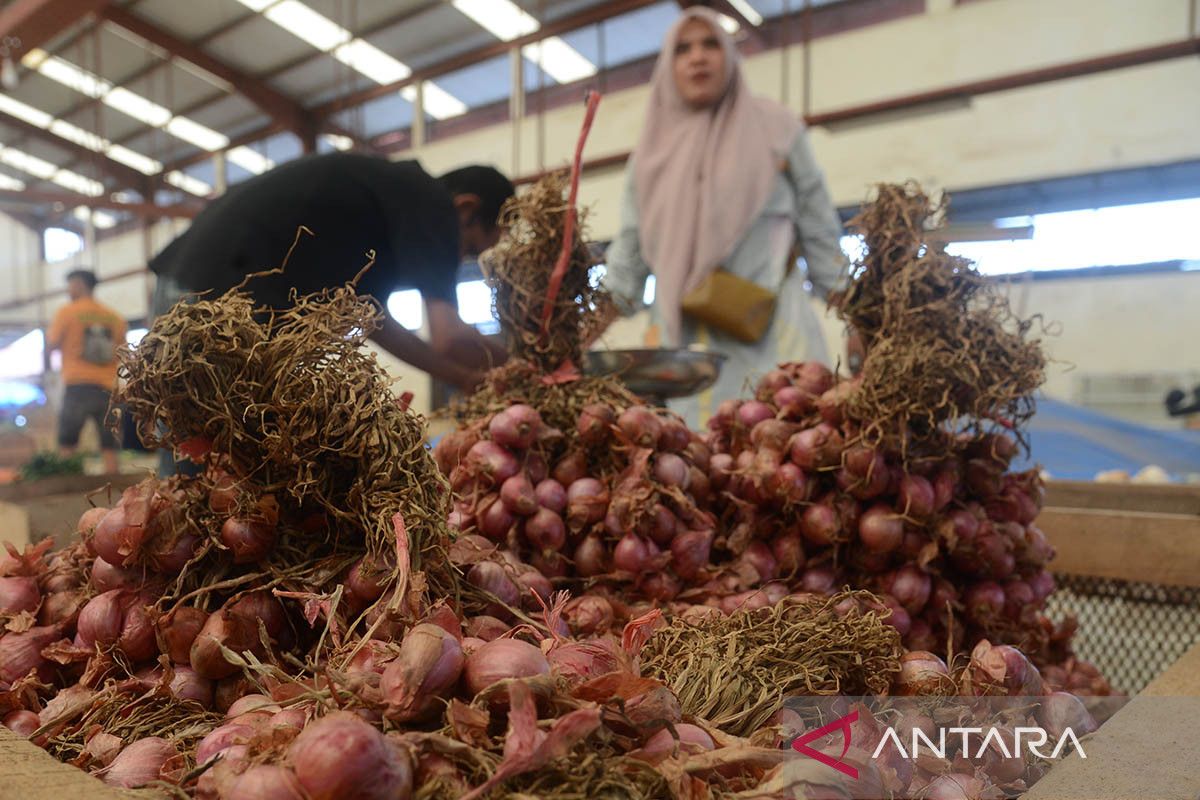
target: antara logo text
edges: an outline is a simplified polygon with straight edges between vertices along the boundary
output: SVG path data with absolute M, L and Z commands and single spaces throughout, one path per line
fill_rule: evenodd
M 1088 758 L 1079 740 L 1071 728 L 1066 728 L 1048 754 L 1044 749 L 1050 744 L 1051 738 L 1046 730 L 1040 727 L 1015 727 L 1008 738 L 997 728 L 971 727 L 949 727 L 940 729 L 937 740 L 932 740 L 923 730 L 913 727 L 908 747 L 894 728 L 885 727 L 883 735 L 871 756 L 876 760 L 888 745 L 894 748 L 905 759 L 917 759 L 924 751 L 939 758 L 947 758 L 948 743 L 960 742 L 962 754 L 978 758 L 982 757 L 989 747 L 995 747 L 1004 758 L 1020 757 L 1023 751 L 1022 745 L 1033 755 L 1043 759 L 1058 759 L 1063 753 L 1068 743 L 1072 745 L 1081 758 Z M 857 768 L 841 760 L 846 755 L 852 742 L 851 725 L 858 720 L 859 712 L 854 711 L 826 725 L 796 737 L 791 744 L 792 750 L 827 765 L 855 780 L 859 777 Z M 812 747 L 811 743 L 839 730 L 842 735 L 842 753 L 836 758 Z

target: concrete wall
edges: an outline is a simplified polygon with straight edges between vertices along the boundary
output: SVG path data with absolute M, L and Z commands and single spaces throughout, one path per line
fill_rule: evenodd
M 963 104 L 811 131 L 813 145 L 838 205 L 858 203 L 876 181 L 916 178 L 930 188 L 962 189 L 1200 158 L 1200 59 L 1185 58 L 979 97 Z M 971 0 L 928 0 L 925 13 L 816 40 L 811 50 L 811 95 L 807 111 L 819 113 L 945 86 L 1179 40 L 1188 36 L 1189 0 Z M 1062 336 L 1047 343 L 1053 358 L 1075 364 L 1075 374 L 1140 370 L 1165 372 L 1177 369 L 1189 352 L 1183 345 L 1200 339 L 1200 318 L 1185 298 L 1199 296 L 1200 279 L 1191 274 L 1037 282 L 1021 288 L 1021 308 L 1061 322 Z M 550 110 L 541 122 L 531 117 L 434 142 L 400 157 L 417 157 L 433 172 L 470 162 L 491 162 L 513 175 L 565 164 L 575 145 L 582 106 Z M 586 150 L 589 158 L 627 151 L 635 144 L 647 93 L 643 86 L 606 95 Z M 786 101 L 798 113 L 804 110 L 802 56 L 799 46 L 752 56 L 744 66 L 754 91 Z M 620 166 L 585 175 L 580 198 L 590 208 L 591 235 L 606 239 L 615 231 L 623 174 Z M 144 264 L 143 235 L 134 232 L 102 242 L 94 258 L 84 256 L 105 276 Z M 135 276 L 101 286 L 100 297 L 121 307 L 132 318 L 144 315 L 148 284 Z M 418 393 L 417 408 L 424 409 L 426 378 L 388 359 L 402 386 Z M 613 345 L 640 343 L 644 323 L 637 318 L 623 322 L 608 337 Z M 1057 365 L 1046 388 L 1055 395 L 1071 399 L 1073 375 Z M 0 302 L 27 295 L 27 276 L 0 278 Z M 160 248 L 178 226 L 162 223 L 154 229 L 152 249 Z M 29 307 L 0 311 L 0 319 L 30 319 Z M 44 276 L 48 286 L 61 285 L 62 267 L 51 267 Z M 828 320 L 827 339 L 837 345 L 841 329 Z M 783 64 L 788 64 L 787 97 L 782 97 Z

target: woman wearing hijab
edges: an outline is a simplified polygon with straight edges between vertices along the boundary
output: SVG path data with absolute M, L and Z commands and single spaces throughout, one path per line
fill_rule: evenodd
M 804 256 L 813 290 L 822 298 L 841 286 L 848 270 L 839 242 L 843 231 L 800 121 L 783 106 L 751 94 L 742 74 L 735 45 L 719 24 L 717 14 L 705 8 L 691 8 L 672 26 L 656 65 L 644 127 L 628 168 L 620 231 L 608 250 L 605 282 L 625 314 L 638 310 L 647 274 L 657 277 L 653 312 L 663 347 L 699 345 L 728 356 L 717 384 L 699 396 L 671 403 L 694 427 L 704 424 L 719 401 L 743 395 L 746 384 L 785 360 L 829 361 L 820 327 L 805 290 L 805 275 L 793 268 L 797 250 Z M 706 323 L 683 311 L 684 300 L 703 290 L 718 268 L 775 295 L 775 307 L 764 334 L 752 342 Z

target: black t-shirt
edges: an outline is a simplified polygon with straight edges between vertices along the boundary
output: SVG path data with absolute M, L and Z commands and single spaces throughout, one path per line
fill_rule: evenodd
M 300 158 L 235 186 L 208 205 L 187 230 L 150 261 L 150 270 L 173 278 L 186 289 L 224 291 L 242 282 L 247 275 L 280 266 L 301 225 L 316 234 L 302 236 L 281 275 L 253 279 L 247 286 L 258 302 L 277 307 L 287 306 L 291 287 L 304 294 L 346 284 L 367 264 L 369 250 L 375 250 L 375 264 L 358 283 L 358 291 L 385 303 L 391 291 L 417 288 L 425 299 L 439 299 L 455 304 L 459 245 L 457 218 L 450 193 L 414 161 L 392 162 L 364 155 L 338 153 Z

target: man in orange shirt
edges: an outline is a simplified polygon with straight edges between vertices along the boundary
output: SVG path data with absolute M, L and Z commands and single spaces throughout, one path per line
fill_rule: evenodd
M 98 429 L 105 471 L 112 474 L 118 471 L 116 438 L 105 424 L 112 390 L 116 387 L 117 370 L 116 347 L 125 341 L 126 323 L 115 310 L 96 301 L 92 296 L 97 280 L 95 274 L 86 270 L 75 270 L 67 275 L 68 294 L 72 301 L 57 312 L 47 335 L 47 347 L 62 351 L 62 372 L 64 392 L 58 437 L 61 454 L 70 455 L 77 447 L 81 431 L 88 419 L 95 419 Z

